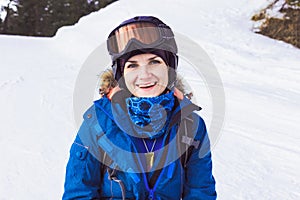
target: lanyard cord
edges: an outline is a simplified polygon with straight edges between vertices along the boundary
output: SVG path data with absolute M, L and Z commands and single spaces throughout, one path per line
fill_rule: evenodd
M 144 138 L 142 138 L 143 143 L 147 152 L 147 153 L 152 152 L 153 152 L 153 150 L 155 146 L 157 140 L 155 139 L 153 143 L 150 151 L 149 150 Z

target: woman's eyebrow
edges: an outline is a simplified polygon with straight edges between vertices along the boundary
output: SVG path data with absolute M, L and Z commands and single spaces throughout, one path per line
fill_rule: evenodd
M 150 58 L 147 60 L 152 60 L 158 57 L 159 56 L 155 56 Z
M 125 62 L 136 63 L 139 61 L 132 60 L 128 60 Z M 160 56 L 155 56 L 157 55 L 154 56 L 150 58 L 148 58 L 148 60 L 152 60 Z
M 132 60 L 128 60 L 127 62 L 126 60 L 126 64 L 128 62 L 132 63 L 136 63 L 138 62 L 134 60 L 130 61 Z

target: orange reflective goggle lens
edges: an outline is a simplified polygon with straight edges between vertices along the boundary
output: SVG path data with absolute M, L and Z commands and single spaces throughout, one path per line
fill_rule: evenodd
M 159 27 L 152 23 L 146 22 L 140 22 L 136 23 L 131 23 L 121 27 L 117 29 L 109 36 L 108 41 L 108 48 L 111 53 L 119 53 L 123 51 L 126 47 L 129 41 L 133 39 L 134 39 L 138 41 L 143 44 L 148 45 L 158 42 L 162 37 Z

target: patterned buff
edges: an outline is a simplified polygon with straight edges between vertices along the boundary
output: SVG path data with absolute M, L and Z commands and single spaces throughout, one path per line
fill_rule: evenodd
M 169 119 L 172 109 L 174 105 L 174 95 L 172 90 L 171 92 L 155 97 L 131 97 L 126 99 L 126 104 L 128 109 L 128 113 L 134 125 L 133 126 L 137 133 L 137 137 L 148 138 L 152 139 L 161 136 L 165 131 L 169 123 Z

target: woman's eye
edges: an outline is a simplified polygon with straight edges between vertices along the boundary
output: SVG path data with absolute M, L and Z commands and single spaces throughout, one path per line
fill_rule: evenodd
M 150 63 L 150 64 L 154 65 L 152 64 L 161 64 L 161 61 L 157 60 L 151 60 Z
M 139 65 L 135 64 L 130 64 L 125 67 L 127 68 L 135 68 Z

